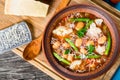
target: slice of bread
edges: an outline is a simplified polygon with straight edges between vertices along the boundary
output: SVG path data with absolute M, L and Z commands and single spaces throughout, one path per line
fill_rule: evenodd
M 15 15 L 22 16 L 27 16 L 42 17 L 46 17 L 49 6 L 49 5 L 39 2 L 41 1 L 29 0 L 5 0 L 5 12 L 4 10 L 5 14 Z

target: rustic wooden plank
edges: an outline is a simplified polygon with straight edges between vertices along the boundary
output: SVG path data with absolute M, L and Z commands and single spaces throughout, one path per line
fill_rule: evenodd
M 52 80 L 54 79 L 50 77 L 35 67 L 26 61 L 21 58 L 17 55 L 11 51 L 7 52 L 3 54 L 0 54 L 0 80 Z

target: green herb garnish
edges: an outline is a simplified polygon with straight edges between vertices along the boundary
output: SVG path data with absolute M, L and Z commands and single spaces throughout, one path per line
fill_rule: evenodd
M 84 36 L 84 35 L 87 30 L 86 28 L 84 28 L 80 29 L 78 32 L 77 30 L 77 34 L 80 38 Z
M 87 46 L 88 53 L 91 54 L 95 49 L 96 48 L 92 45 L 88 45 L 90 46 Z
M 64 54 L 68 54 L 72 51 L 70 49 L 66 49 L 64 53 Z

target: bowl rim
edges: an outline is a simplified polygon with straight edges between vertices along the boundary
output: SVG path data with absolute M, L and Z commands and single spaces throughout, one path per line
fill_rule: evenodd
M 64 69 L 64 71 L 59 68 L 63 67 L 58 63 L 57 62 L 54 57 L 53 61 L 51 61 L 48 55 L 49 55 L 51 54 L 47 52 L 49 51 L 45 49 L 47 47 L 46 43 L 46 39 L 48 39 L 47 34 L 50 28 L 50 27 L 49 23 L 50 24 L 52 25 L 53 23 L 51 22 L 54 22 L 57 17 L 60 17 L 60 15 L 67 12 L 72 11 L 71 9 L 76 10 L 79 8 L 79 9 L 83 8 L 84 9 L 88 8 L 87 9 L 93 10 L 101 15 L 101 14 L 105 14 L 104 15 L 103 17 L 109 20 L 108 21 L 108 22 L 112 27 L 113 28 L 107 27 L 111 30 L 112 28 L 113 30 L 114 34 L 110 31 L 110 32 L 112 36 L 114 35 L 115 40 L 114 42 L 119 42 L 119 34 L 115 24 L 113 20 L 112 22 L 112 19 L 106 12 L 99 8 L 95 6 L 91 5 L 82 4 L 79 4 L 75 5 L 69 6 L 63 9 L 54 15 L 50 21 L 49 22 L 45 29 L 42 43 L 43 49 L 44 52 L 48 62 L 52 67 L 54 69 L 59 73 L 64 76 L 70 79 L 77 79 L 75 80 L 82 79 L 87 79 L 94 78 L 98 76 L 103 74 L 103 73 L 107 71 L 111 68 L 112 64 L 114 64 L 115 61 L 118 54 L 116 53 L 118 53 L 119 45 L 118 45 L 115 43 L 115 44 L 114 48 L 115 46 L 113 53 L 115 55 L 112 55 L 111 59 L 113 59 L 112 61 L 108 61 L 111 63 L 105 63 L 107 64 L 106 67 L 102 68 L 104 69 L 100 71 L 95 74 L 88 74 L 85 76 L 86 75 L 82 76 L 78 76 L 78 74 L 81 75 L 83 75 L 79 73 L 76 75 L 72 75 L 65 72 L 69 72 L 69 70 Z M 71 74 L 77 74 L 75 73 L 71 72 L 73 73 Z M 111 43 L 113 44 L 113 42 Z

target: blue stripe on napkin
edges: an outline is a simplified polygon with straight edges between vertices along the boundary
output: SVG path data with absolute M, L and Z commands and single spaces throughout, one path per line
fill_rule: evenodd
M 120 80 L 120 65 L 117 70 L 113 76 L 111 80 Z

